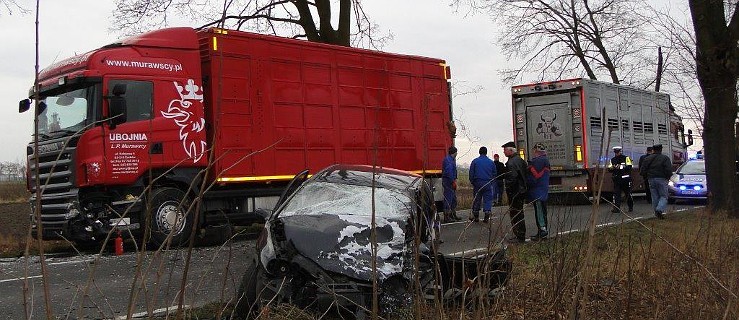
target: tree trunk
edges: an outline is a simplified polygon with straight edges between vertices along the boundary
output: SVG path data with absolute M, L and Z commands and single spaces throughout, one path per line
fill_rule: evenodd
M 735 162 L 736 156 L 734 148 L 736 139 L 734 129 L 737 112 L 735 107 L 737 103 L 735 92 L 736 80 L 727 79 L 714 79 L 707 85 L 701 84 L 704 94 L 706 106 L 703 138 L 705 151 L 704 156 L 707 167 L 708 189 L 710 193 L 709 202 L 712 211 L 726 210 L 733 216 L 739 218 L 739 210 L 735 210 L 739 202 L 737 198 L 739 190 L 735 173 Z M 735 143 L 727 143 L 728 139 Z
M 711 213 L 726 210 L 731 217 L 739 218 L 739 210 L 734 209 L 739 203 L 739 186 L 735 173 L 735 153 L 736 137 L 733 129 L 737 118 L 737 79 L 739 79 L 739 69 L 736 64 L 739 57 L 737 42 L 739 38 L 739 13 L 735 10 L 729 24 L 722 18 L 726 16 L 722 0 L 690 0 L 689 4 L 695 30 L 697 75 L 705 101 L 705 112 L 703 138 L 704 142 L 710 206 Z

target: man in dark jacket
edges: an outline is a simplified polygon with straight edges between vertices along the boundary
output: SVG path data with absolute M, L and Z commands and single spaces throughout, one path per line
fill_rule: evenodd
M 511 242 L 525 242 L 526 230 L 524 218 L 523 207 L 526 196 L 526 177 L 527 163 L 518 155 L 515 143 L 511 141 L 503 145 L 504 151 L 504 155 L 509 159 L 506 163 L 506 170 L 504 178 L 505 189 L 509 200 L 509 214 L 511 219 L 512 229 L 514 236 L 508 240 Z
M 640 171 L 640 176 L 642 176 L 643 181 L 645 189 L 647 203 L 651 203 L 651 193 L 648 181 L 646 174 L 641 172 L 642 170 L 644 159 L 649 155 L 653 153 L 653 147 L 651 146 L 646 148 L 646 154 L 641 155 L 638 162 L 638 168 Z
M 495 180 L 495 184 L 493 192 L 493 197 L 494 205 L 502 205 L 503 196 L 502 198 L 503 191 L 503 179 L 502 175 L 504 174 L 505 170 L 505 164 L 499 161 L 499 154 L 494 154 L 493 161 L 495 165 L 497 173 L 497 176 Z
M 487 157 L 487 148 L 483 146 L 479 150 L 480 156 L 472 161 L 469 170 L 469 177 L 470 181 L 473 186 L 473 194 L 472 215 L 469 219 L 478 223 L 479 219 L 480 204 L 482 204 L 484 215 L 484 222 L 488 222 L 490 217 L 492 206 L 492 198 L 493 180 L 497 173 L 496 168 L 492 160 Z
M 672 166 L 670 158 L 662 153 L 662 144 L 653 145 L 653 153 L 644 159 L 644 166 L 641 170 L 647 176 L 651 190 L 652 204 L 656 216 L 661 219 L 664 219 L 664 214 L 668 201 L 668 181 L 672 174 Z
M 625 195 L 627 202 L 629 212 L 633 212 L 633 199 L 631 193 L 631 186 L 632 180 L 631 178 L 632 162 L 629 156 L 624 155 L 620 146 L 615 146 L 613 149 L 615 155 L 610 160 L 608 168 L 612 175 L 614 202 L 614 207 L 610 212 L 619 214 L 622 200 L 622 193 Z
M 529 200 L 533 203 L 535 214 L 535 218 L 538 229 L 537 233 L 531 237 L 532 242 L 545 239 L 548 235 L 547 226 L 547 205 L 549 185 L 549 180 L 551 167 L 546 152 L 546 147 L 538 142 L 532 149 L 532 156 L 528 163 L 528 168 L 527 183 Z
M 460 220 L 456 214 L 457 198 L 456 196 L 457 172 L 456 162 L 457 148 L 451 145 L 448 150 L 448 155 L 443 159 L 442 168 L 442 185 L 444 197 L 443 201 L 444 209 L 444 221 L 449 222 L 452 220 Z

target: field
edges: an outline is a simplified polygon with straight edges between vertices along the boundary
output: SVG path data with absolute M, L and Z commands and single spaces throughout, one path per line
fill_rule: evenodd
M 0 182 L 0 203 L 10 203 L 21 202 L 27 200 L 29 195 L 24 182 Z
M 28 201 L 29 195 L 25 188 L 25 184 L 21 183 L 2 183 L 0 186 L 0 258 L 9 257 L 17 257 L 22 256 L 25 251 L 28 235 L 30 223 L 30 214 L 31 210 Z M 44 244 L 45 252 L 52 252 L 70 250 L 70 245 L 60 241 L 46 241 Z M 29 249 L 32 254 L 38 252 L 37 242 L 33 241 Z

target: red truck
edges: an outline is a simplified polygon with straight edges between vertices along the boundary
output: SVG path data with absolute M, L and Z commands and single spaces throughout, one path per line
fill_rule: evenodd
M 135 36 L 53 64 L 39 73 L 39 83 L 19 105 L 20 113 L 29 109 L 33 98 L 38 97 L 38 148 L 32 143 L 27 147 L 28 183 L 32 206 L 36 203 L 36 175 L 41 186 L 40 221 L 33 220 L 35 236 L 50 239 L 63 237 L 79 242 L 98 241 L 113 229 L 151 230 L 149 239 L 161 245 L 170 233 L 173 245 L 186 243 L 191 230 L 220 225 L 245 225 L 260 220 L 254 209 L 271 207 L 296 173 L 308 168 L 312 173 L 334 163 L 372 164 L 425 174 L 429 178 L 439 177 L 445 150 L 452 145 L 449 69 L 443 60 L 357 49 L 222 29 L 167 28 Z

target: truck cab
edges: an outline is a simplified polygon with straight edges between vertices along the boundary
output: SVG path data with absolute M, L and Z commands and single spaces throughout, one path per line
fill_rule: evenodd
M 90 241 L 103 235 L 114 225 L 140 226 L 140 216 L 126 214 L 140 211 L 142 195 L 151 179 L 165 173 L 165 168 L 175 168 L 166 174 L 172 184 L 188 183 L 205 162 L 206 141 L 198 39 L 191 28 L 174 28 L 130 38 L 56 63 L 40 72 L 38 86 L 29 91 L 30 100 L 21 100 L 19 112 L 28 111 L 33 100 L 38 117 L 35 140 L 27 148 L 29 188 L 32 206 L 40 205 L 41 220 L 34 223 L 44 239 L 58 239 L 63 236 L 73 240 Z

